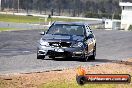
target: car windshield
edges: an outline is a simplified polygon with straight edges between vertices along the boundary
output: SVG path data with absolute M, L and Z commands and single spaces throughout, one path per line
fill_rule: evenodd
M 83 36 L 84 34 L 84 30 L 83 25 L 71 25 L 67 24 L 69 25 L 65 24 L 54 24 L 56 25 L 52 25 L 47 32 L 47 34 L 59 34 L 72 35 L 76 35 Z

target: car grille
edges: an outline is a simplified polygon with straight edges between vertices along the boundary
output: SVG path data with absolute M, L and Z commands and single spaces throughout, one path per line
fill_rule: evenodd
M 49 42 L 49 45 L 53 47 L 71 47 L 71 43 L 69 42 Z

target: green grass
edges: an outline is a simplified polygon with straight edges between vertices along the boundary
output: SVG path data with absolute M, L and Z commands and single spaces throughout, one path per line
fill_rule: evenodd
M 25 30 L 30 30 L 30 29 L 18 28 L 0 28 L 0 32 L 5 31 L 12 31 Z M 41 29 L 46 30 L 48 29 L 39 28 L 39 29 L 43 30 Z M 32 28 L 32 30 L 33 30 L 33 29 Z
M 16 31 L 21 30 L 26 30 L 28 29 L 18 28 L 0 28 L 0 32 L 5 31 L 15 31 L 18 30 Z
M 77 84 L 76 81 L 70 81 L 72 82 L 67 81 L 69 82 L 64 81 L 62 82 L 52 82 L 43 84 L 38 87 L 39 88 L 132 88 L 132 84 L 85 84 L 82 86 Z
M 0 28 L 0 31 L 4 31 L 13 30 L 17 30 L 14 28 Z
M 37 17 L 26 16 L 22 16 L 10 15 L 6 15 L 0 14 L 0 21 L 7 22 L 12 22 L 21 23 L 25 23 L 38 22 L 39 20 L 39 18 Z
M 33 23 L 38 22 L 36 23 L 41 22 L 45 22 L 45 18 L 41 19 L 39 19 L 43 17 L 41 17 L 27 16 L 19 16 L 13 15 L 9 15 L 3 14 L 5 15 L 1 14 L 0 15 L 0 21 L 6 22 L 10 22 L 23 23 Z M 59 18 L 54 18 L 50 19 L 47 19 L 47 22 L 52 21 L 84 21 L 82 20 L 73 19 Z
M 40 85 L 38 88 L 114 88 L 117 86 L 114 84 L 86 84 L 82 86 L 77 84 L 76 81 L 74 81 L 68 82 L 64 81 L 62 82 L 52 82 Z
M 28 16 L 22 16 L 12 15 L 4 14 L 0 14 L 0 21 L 5 22 L 9 22 L 22 23 L 44 23 L 45 22 L 45 18 L 40 17 Z M 53 21 L 51 22 L 56 21 L 84 21 L 82 20 L 73 19 L 59 18 L 53 18 L 51 19 L 51 18 L 46 20 L 48 21 L 46 22 Z M 0 31 L 4 31 L 11 30 L 9 31 L 14 30 L 18 30 L 19 29 L 12 28 L 0 28 Z M 19 28 L 20 31 L 22 29 L 20 28 Z

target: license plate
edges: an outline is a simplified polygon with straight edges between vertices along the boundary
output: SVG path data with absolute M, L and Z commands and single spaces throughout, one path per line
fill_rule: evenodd
M 55 49 L 56 52 L 64 52 L 64 50 L 62 49 Z

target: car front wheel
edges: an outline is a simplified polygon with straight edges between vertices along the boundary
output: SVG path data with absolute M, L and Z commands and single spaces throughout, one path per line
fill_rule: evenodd
M 49 58 L 54 59 L 55 59 L 55 56 L 49 56 Z
M 94 47 L 93 53 L 94 54 L 89 57 L 91 61 L 92 60 L 95 60 L 96 52 L 96 44 Z
M 37 59 L 44 59 L 45 57 L 46 56 L 38 55 L 37 53 Z
M 90 60 L 95 60 L 96 52 L 96 46 L 95 44 L 93 51 L 93 55 L 89 56 L 86 54 L 84 58 L 84 62 L 85 60 L 86 62 Z

